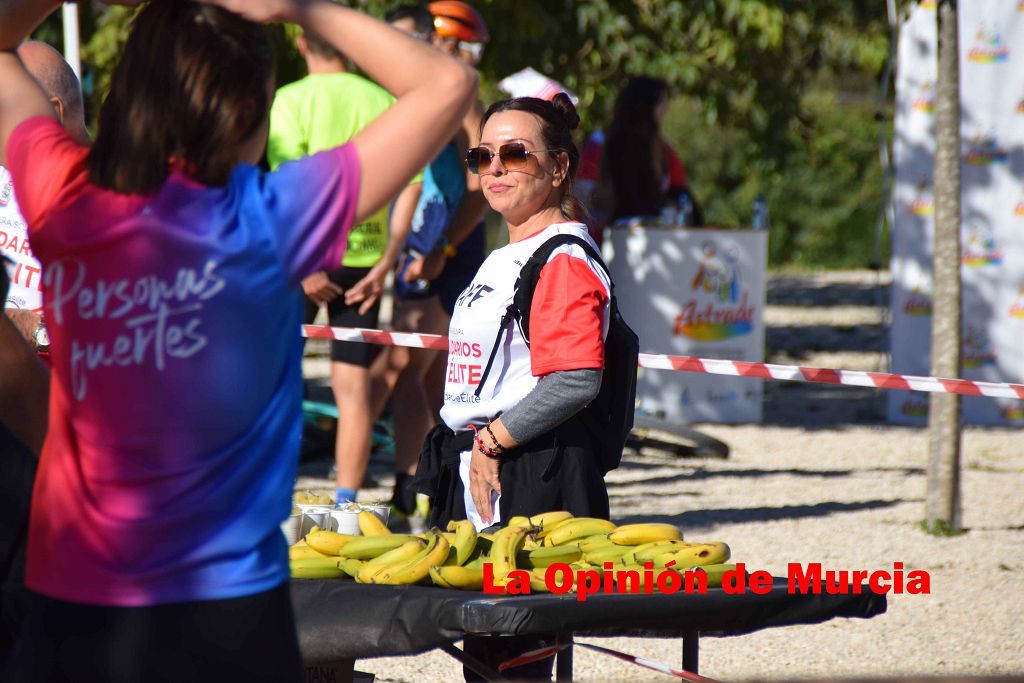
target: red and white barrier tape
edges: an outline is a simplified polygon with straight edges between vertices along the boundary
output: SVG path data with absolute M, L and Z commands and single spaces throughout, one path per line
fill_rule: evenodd
M 950 393 L 973 396 L 1019 399 L 1024 399 L 1024 385 L 905 375 L 887 373 L 817 368 L 752 362 L 640 353 L 639 366 L 644 368 L 659 369 L 775 380 L 832 384 L 937 393 Z M 448 338 L 440 335 L 348 328 L 304 325 L 302 334 L 309 338 L 325 339 L 417 348 L 448 350 Z

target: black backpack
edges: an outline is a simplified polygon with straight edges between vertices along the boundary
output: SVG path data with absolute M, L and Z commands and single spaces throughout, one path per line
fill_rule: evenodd
M 623 448 L 634 423 L 636 385 L 639 350 L 638 337 L 620 315 L 612 284 L 611 290 L 609 328 L 605 342 L 605 365 L 599 394 L 578 414 L 599 445 L 599 454 L 604 474 L 619 466 Z M 517 320 L 526 343 L 530 344 L 529 325 L 532 298 L 542 269 L 555 249 L 565 244 L 577 244 L 585 250 L 590 258 L 599 263 L 611 279 L 610 271 L 597 251 L 581 237 L 570 234 L 559 234 L 545 241 L 523 265 L 516 283 L 514 296 L 503 317 L 489 358 L 475 393 L 479 395 L 491 368 L 505 329 Z

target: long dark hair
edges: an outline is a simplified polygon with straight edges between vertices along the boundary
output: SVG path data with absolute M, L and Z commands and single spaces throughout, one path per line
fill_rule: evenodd
M 520 111 L 532 114 L 540 119 L 542 143 L 547 150 L 555 150 L 547 153 L 556 160 L 559 152 L 565 152 L 569 159 L 568 173 L 561 187 L 561 210 L 566 219 L 586 223 L 590 220 L 586 208 L 575 196 L 574 191 L 576 174 L 579 166 L 580 154 L 571 132 L 579 126 L 580 118 L 568 94 L 559 93 L 550 101 L 532 97 L 512 98 L 496 102 L 489 107 L 483 116 L 481 124 L 481 130 L 492 115 L 506 111 Z
M 642 76 L 631 78 L 620 92 L 616 100 L 613 120 L 607 132 L 602 163 L 602 175 L 606 183 L 610 184 L 614 203 L 612 218 L 637 215 L 658 215 L 665 198 L 661 188 L 667 164 L 655 110 L 667 95 L 667 84 L 663 80 L 651 77 Z
M 238 160 L 239 149 L 265 123 L 271 99 L 269 86 L 273 71 L 272 47 L 262 27 L 221 9 L 189 0 L 152 0 L 137 14 L 122 58 L 114 73 L 111 89 L 100 114 L 99 132 L 88 159 L 89 179 L 96 185 L 124 194 L 153 194 L 165 181 L 173 164 L 186 170 L 195 180 L 208 185 L 224 185 Z

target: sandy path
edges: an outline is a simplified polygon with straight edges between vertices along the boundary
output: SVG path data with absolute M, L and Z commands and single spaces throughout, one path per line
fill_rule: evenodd
M 679 524 L 690 539 L 726 540 L 733 549 L 734 559 L 784 576 L 788 562 L 820 562 L 833 569 L 890 569 L 895 561 L 930 572 L 932 594 L 890 596 L 888 613 L 873 619 L 836 619 L 823 624 L 770 629 L 744 637 L 701 639 L 701 673 L 721 679 L 1024 673 L 1024 457 L 1019 430 L 970 428 L 964 435 L 963 500 L 965 535 L 940 539 L 923 533 L 927 431 L 883 424 L 881 391 L 774 384 L 767 393 L 764 426 L 698 425 L 699 429 L 728 443 L 733 451 L 727 460 L 682 458 L 652 454 L 628 456 L 622 468 L 608 476 L 614 520 L 666 520 Z M 769 359 L 779 363 L 791 358 L 808 365 L 863 369 L 866 358 L 884 362 L 884 330 L 879 324 L 874 274 L 857 273 L 773 280 L 769 301 Z M 376 673 L 379 681 L 461 680 L 460 668 L 445 654 L 434 652 L 412 657 L 361 660 L 356 668 Z M 580 681 L 672 680 L 578 648 L 574 672 Z M 678 639 L 593 639 L 626 652 L 676 664 L 681 652 Z M 372 471 L 386 487 L 388 461 L 379 459 Z M 368 497 L 386 494 L 382 488 L 365 492 Z M 323 480 L 305 479 L 299 485 L 315 485 Z

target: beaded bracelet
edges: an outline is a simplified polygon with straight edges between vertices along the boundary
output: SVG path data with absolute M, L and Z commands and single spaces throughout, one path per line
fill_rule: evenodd
M 500 458 L 500 452 L 490 448 L 484 443 L 480 433 L 475 425 L 469 424 L 474 434 L 474 441 L 483 455 L 490 458 Z
M 487 424 L 485 428 L 486 431 L 492 440 L 494 444 L 494 449 L 500 453 L 505 451 L 505 447 L 498 441 L 492 429 L 491 424 Z

